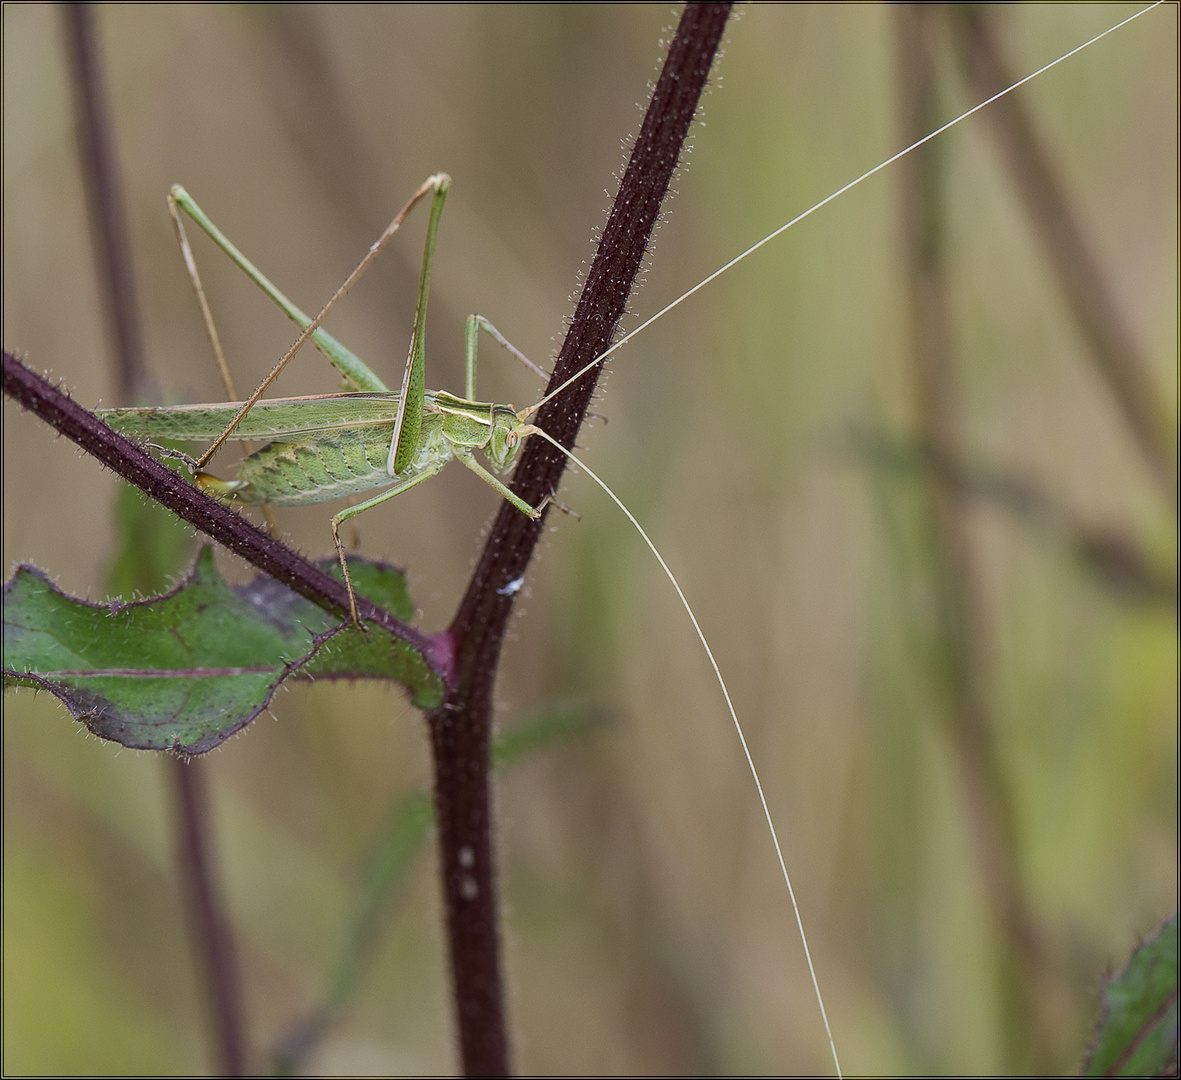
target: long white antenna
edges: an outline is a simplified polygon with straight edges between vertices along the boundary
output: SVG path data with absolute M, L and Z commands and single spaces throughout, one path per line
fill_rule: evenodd
M 652 324 L 719 277 L 789 229 L 839 197 L 924 144 L 986 107 L 1165 2 L 1158 1 L 1138 11 L 973 107 L 862 174 L 752 245 L 647 319 L 620 339 L 554 390 L 521 413 L 523 417 L 530 415 Z
M 526 425 L 519 430 L 518 435 L 536 434 L 552 444 L 587 474 L 615 503 L 635 528 L 659 563 L 670 581 L 688 616 L 707 656 L 723 695 L 759 796 L 766 821 L 789 894 L 815 993 L 826 1031 L 838 1077 L 842 1076 L 836 1049 L 794 891 L 761 781 L 731 698 L 717 662 L 697 619 L 675 576 L 648 535 L 631 512 L 600 477 L 583 462 L 543 430 L 533 425 Z

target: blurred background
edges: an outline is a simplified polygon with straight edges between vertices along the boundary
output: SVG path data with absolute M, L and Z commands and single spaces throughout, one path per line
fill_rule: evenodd
M 1100 976 L 1177 905 L 1177 489 L 1148 466 L 1080 331 L 983 113 L 940 140 L 950 359 L 940 429 L 959 454 L 953 465 L 915 451 L 924 432 L 904 228 L 904 170 L 890 168 L 815 214 L 619 351 L 581 444 L 588 460 L 636 514 L 679 576 L 725 673 L 777 820 L 844 1070 L 859 1073 L 1074 1071 L 1098 1010 Z M 443 169 L 455 178 L 439 240 L 428 330 L 428 386 L 461 392 L 463 316 L 480 311 L 543 367 L 558 345 L 676 13 L 658 6 L 127 6 L 96 10 L 149 362 L 167 401 L 223 399 L 164 204 L 169 185 L 182 182 L 226 233 L 300 305 L 316 310 L 423 178 Z M 570 476 L 561 495 L 582 517 L 554 516 L 518 604 L 497 690 L 500 727 L 571 702 L 599 722 L 502 774 L 497 805 L 510 1025 L 518 1069 L 528 1073 L 815 1072 L 832 1066 L 797 932 L 749 774 L 705 658 L 666 580 L 630 527 L 586 478 Z M 4 697 L 4 1071 L 11 1073 L 205 1072 L 212 1062 L 176 881 L 166 762 L 89 738 L 50 697 L 21 691 Z M 355 899 L 361 868 L 394 803 L 429 780 L 423 724 L 396 687 L 292 686 L 244 733 L 199 762 L 211 783 L 218 864 L 243 968 L 252 1063 L 263 1069 L 281 1032 L 317 1001 Z M 734 19 L 628 325 L 655 311 L 759 238 L 904 146 L 898 26 L 886 6 L 750 6 Z M 1164 6 L 1031 83 L 1021 98 L 1144 364 L 1177 475 L 1177 10 Z M 92 406 L 117 402 L 83 196 L 59 9 L 4 6 L 3 344 Z M 450 1073 L 456 1065 L 432 851 L 426 850 L 390 907 L 354 1006 L 305 1065 L 314 1072 Z M 100 601 L 113 553 L 115 478 L 7 401 L 4 406 L 4 569 L 35 561 L 69 592 Z M 356 521 L 359 550 L 406 567 L 424 629 L 447 626 L 497 503 L 494 493 L 457 467 Z M 410 226 L 332 317 L 330 327 L 389 382 L 401 377 L 425 217 Z M 289 324 L 212 245 L 189 231 L 239 388 L 257 381 L 295 337 Z M 1126 5 L 1003 5 L 985 12 L 1009 69 L 1025 75 L 1132 12 Z M 945 20 L 929 27 L 938 123 L 973 104 Z M 530 373 L 483 345 L 478 395 L 521 407 L 541 394 Z M 330 551 L 329 507 L 281 511 L 281 530 L 309 555 Z M 279 380 L 280 395 L 335 391 L 336 376 L 309 350 Z M 988 767 L 961 733 L 962 686 L 947 657 L 966 666 Z M 970 629 L 949 654 L 942 611 L 966 604 Z M 219 551 L 224 574 L 245 581 L 247 570 Z M 961 557 L 946 580 L 948 526 Z

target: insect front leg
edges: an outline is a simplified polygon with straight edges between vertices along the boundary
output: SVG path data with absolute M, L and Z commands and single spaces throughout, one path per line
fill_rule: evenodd
M 496 490 L 504 499 L 533 520 L 538 520 L 545 506 L 549 500 L 549 496 L 539 508 L 534 508 L 510 490 L 505 484 L 479 464 L 471 450 L 461 446 L 454 446 L 454 457 Z

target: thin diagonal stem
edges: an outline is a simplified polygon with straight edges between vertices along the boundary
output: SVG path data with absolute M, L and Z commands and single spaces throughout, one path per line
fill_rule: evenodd
M 3 391 L 138 488 L 200 530 L 323 609 L 343 618 L 349 615 L 348 593 L 342 583 L 195 487 L 95 417 L 66 394 L 4 350 L 3 359 Z M 443 635 L 424 635 L 366 599 L 358 595 L 357 608 L 362 620 L 372 621 L 421 652 L 435 672 L 447 678 L 450 668 L 450 645 Z

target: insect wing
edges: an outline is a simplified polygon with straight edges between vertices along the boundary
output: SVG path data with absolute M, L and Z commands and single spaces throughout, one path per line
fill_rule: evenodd
M 269 399 L 258 402 L 230 435 L 231 439 L 314 439 L 318 436 L 393 422 L 396 418 L 399 394 L 358 393 Z M 140 438 L 211 439 L 219 435 L 242 407 L 242 403 L 228 402 L 152 408 L 96 410 L 99 417 L 122 433 Z

